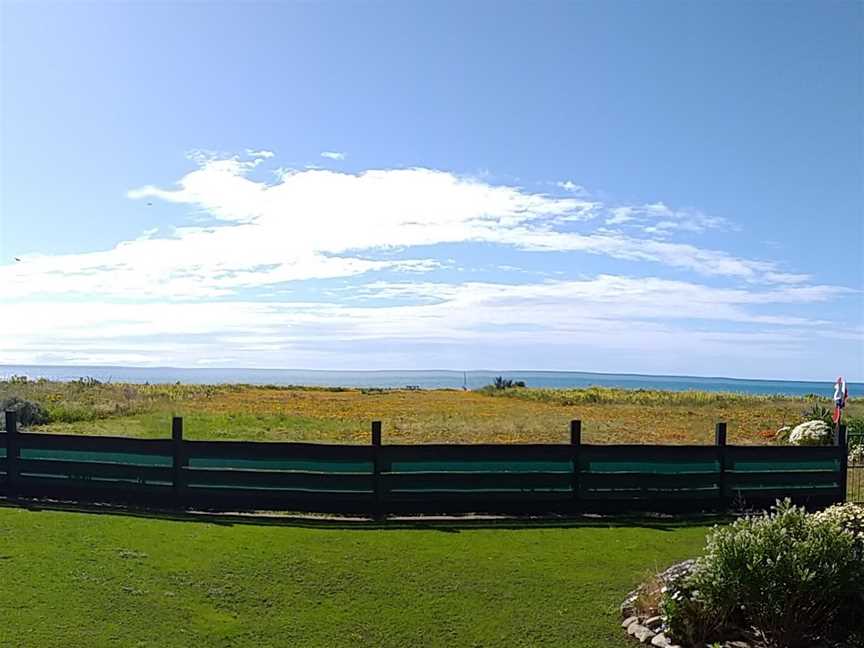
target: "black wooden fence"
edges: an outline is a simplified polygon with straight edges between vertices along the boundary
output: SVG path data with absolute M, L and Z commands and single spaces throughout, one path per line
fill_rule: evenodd
M 764 507 L 785 496 L 814 508 L 846 499 L 847 463 L 845 428 L 840 431 L 838 445 L 821 447 L 747 446 L 726 445 L 726 424 L 717 424 L 715 445 L 597 445 L 581 443 L 581 422 L 572 421 L 569 444 L 390 445 L 381 443 L 381 422 L 372 422 L 370 445 L 184 440 L 182 418 L 173 418 L 171 439 L 146 439 L 18 432 L 15 412 L 6 412 L 6 432 L 0 435 L 0 493 L 9 497 L 37 497 L 79 501 L 107 501 L 220 510 L 238 509 L 367 512 L 434 512 L 487 511 L 553 512 L 644 510 L 722 510 L 745 507 Z

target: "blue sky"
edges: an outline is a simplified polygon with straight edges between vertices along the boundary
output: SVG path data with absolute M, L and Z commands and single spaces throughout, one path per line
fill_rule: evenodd
M 859 2 L 738 3 L 652 2 L 434 3 L 59 3 L 5 1 L 0 9 L 0 277 L 15 318 L 5 317 L 0 362 L 340 368 L 564 369 L 783 378 L 864 378 L 862 81 L 864 12 Z

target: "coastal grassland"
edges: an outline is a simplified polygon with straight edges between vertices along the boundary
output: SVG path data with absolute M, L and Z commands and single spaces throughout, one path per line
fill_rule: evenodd
M 419 443 L 430 442 L 567 442 L 569 421 L 576 418 L 583 420 L 583 441 L 590 443 L 712 443 L 715 422 L 728 422 L 730 443 L 770 443 L 777 428 L 802 421 L 802 412 L 816 405 L 829 406 L 828 398 L 759 396 L 690 391 L 630 390 L 598 388 L 578 389 L 517 389 L 464 392 L 456 390 L 394 390 L 234 385 L 145 385 L 12 380 L 0 383 L 0 399 L 15 395 L 38 402 L 46 408 L 52 422 L 37 429 L 50 432 L 151 437 L 169 436 L 171 415 L 183 415 L 185 436 L 195 439 L 291 440 L 368 443 L 370 421 L 383 421 L 385 442 Z M 864 416 L 864 404 L 852 401 L 847 410 L 848 415 Z
M 615 648 L 623 644 L 617 605 L 646 574 L 700 552 L 708 529 L 705 523 L 652 520 L 578 520 L 551 522 L 364 523 L 302 520 L 279 522 L 237 518 L 177 519 L 0 507 L 0 606 L 4 611 L 0 631 L 0 645 L 33 648 L 76 646 L 382 646 L 578 646 L 582 648 Z

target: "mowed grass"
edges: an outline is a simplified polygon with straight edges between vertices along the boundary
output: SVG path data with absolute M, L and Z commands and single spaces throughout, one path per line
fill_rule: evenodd
M 584 443 L 713 443 L 714 426 L 717 421 L 728 422 L 730 443 L 755 444 L 771 443 L 778 427 L 799 423 L 804 410 L 816 404 L 828 407 L 829 399 L 764 397 L 733 394 L 604 389 L 559 390 L 517 389 L 498 392 L 442 390 L 372 390 L 250 386 L 140 385 L 39 382 L 0 382 L 0 398 L 16 395 L 38 401 L 50 411 L 53 422 L 38 429 L 51 432 L 151 437 L 168 437 L 171 415 L 183 415 L 185 437 L 195 439 L 287 440 L 362 443 L 369 442 L 371 420 L 382 420 L 385 443 L 567 442 L 570 419 L 582 419 Z M 864 415 L 864 404 L 853 401 L 847 410 L 849 415 Z
M 703 545 L 707 526 L 658 521 L 588 521 L 485 524 L 477 529 L 466 523 L 361 525 L 328 521 L 267 524 L 234 520 L 188 521 L 105 514 L 0 508 L 0 645 L 22 647 L 111 646 L 572 646 L 582 648 L 617 648 L 625 643 L 617 608 L 626 593 L 650 571 L 697 554 Z

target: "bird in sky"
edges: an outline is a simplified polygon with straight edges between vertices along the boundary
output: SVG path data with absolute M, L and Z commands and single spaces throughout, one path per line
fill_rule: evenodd
M 18 257 L 14 257 L 14 260 L 17 262 L 21 262 L 21 259 Z

